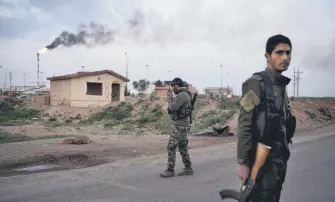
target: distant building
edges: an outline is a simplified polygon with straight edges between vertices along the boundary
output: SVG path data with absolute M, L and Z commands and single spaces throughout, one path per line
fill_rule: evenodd
M 214 98 L 223 97 L 228 98 L 232 98 L 234 96 L 233 89 L 230 87 L 226 88 L 214 87 L 208 87 L 204 89 L 206 97 L 211 98 L 211 97 Z
M 155 89 L 154 90 L 157 97 L 167 97 L 167 93 L 169 89 L 170 81 L 164 81 L 164 85 L 160 87 L 155 87 Z M 194 87 L 190 84 L 189 83 L 189 87 L 188 87 L 192 94 L 196 93 L 197 91 L 195 87 Z M 171 90 L 173 89 L 170 86 Z
M 63 105 L 79 107 L 89 107 L 104 106 L 112 102 L 124 101 L 124 96 L 125 82 L 129 81 L 128 79 L 110 70 L 100 70 L 102 71 L 86 72 L 79 72 L 72 74 L 50 77 L 46 79 L 50 81 L 50 105 Z

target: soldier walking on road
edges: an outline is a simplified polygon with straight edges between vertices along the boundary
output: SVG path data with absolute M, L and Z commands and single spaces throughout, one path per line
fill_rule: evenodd
M 176 158 L 176 148 L 178 147 L 183 163 L 185 167 L 182 172 L 178 173 L 179 176 L 186 175 L 193 175 L 193 170 L 191 166 L 191 162 L 188 150 L 188 134 L 190 131 L 190 124 L 191 102 L 191 94 L 187 88 L 182 88 L 184 83 L 180 78 L 176 78 L 172 80 L 171 85 L 173 92 L 177 95 L 174 99 L 171 91 L 168 92 L 168 110 L 171 118 L 173 122 L 172 134 L 170 135 L 167 147 L 168 154 L 168 158 L 167 169 L 159 175 L 163 178 L 176 176 L 174 170 Z
M 290 81 L 290 79 L 282 75 L 282 72 L 286 71 L 290 65 L 292 46 L 291 41 L 286 36 L 280 35 L 276 35 L 269 38 L 266 45 L 266 51 L 265 56 L 267 63 L 265 71 L 254 74 L 242 84 L 242 95 L 240 113 L 238 121 L 238 131 L 237 158 L 238 166 L 237 171 L 240 178 L 244 183 L 249 178 L 251 169 L 255 160 L 256 145 L 259 143 L 264 145 L 271 150 L 268 156 L 256 179 L 256 188 L 251 201 L 264 202 L 279 202 L 284 181 L 286 176 L 287 162 L 290 156 L 289 146 L 288 145 L 294 133 L 296 122 L 292 123 L 291 114 L 286 88 Z

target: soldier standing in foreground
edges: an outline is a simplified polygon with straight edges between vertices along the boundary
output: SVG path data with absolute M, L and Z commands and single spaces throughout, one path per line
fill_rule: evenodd
M 192 175 L 193 171 L 188 150 L 188 138 L 187 136 L 190 130 L 190 124 L 191 102 L 191 94 L 187 88 L 182 88 L 184 83 L 180 78 L 176 78 L 171 81 L 171 86 L 176 96 L 174 99 L 171 91 L 168 92 L 168 110 L 171 118 L 173 122 L 172 134 L 170 135 L 169 140 L 167 147 L 168 153 L 168 158 L 167 169 L 162 173 L 160 173 L 160 176 L 165 178 L 168 177 L 173 177 L 175 174 L 174 170 L 176 157 L 176 148 L 178 147 L 183 162 L 185 166 L 182 172 L 178 173 L 179 176 L 186 175 Z
M 266 51 L 265 56 L 267 63 L 265 71 L 254 74 L 242 84 L 242 95 L 240 113 L 238 121 L 237 161 L 238 165 L 237 172 L 244 184 L 250 176 L 250 171 L 255 160 L 255 155 L 257 144 L 261 144 L 270 149 L 270 151 L 265 162 L 256 178 L 256 188 L 251 201 L 264 202 L 279 202 L 283 184 L 286 176 L 287 162 L 290 156 L 289 146 L 288 145 L 293 135 L 292 128 L 288 127 L 289 118 L 291 114 L 286 88 L 290 81 L 290 79 L 282 75 L 282 72 L 286 71 L 290 65 L 292 45 L 290 39 L 282 35 L 276 35 L 269 38 L 266 44 Z

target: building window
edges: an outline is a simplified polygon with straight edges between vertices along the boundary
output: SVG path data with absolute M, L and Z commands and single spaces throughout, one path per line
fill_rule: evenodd
M 87 93 L 85 94 L 90 95 L 102 95 L 102 83 L 99 83 L 87 82 Z

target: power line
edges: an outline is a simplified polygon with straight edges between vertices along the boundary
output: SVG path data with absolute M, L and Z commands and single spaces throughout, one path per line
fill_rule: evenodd
M 300 77 L 303 72 L 299 70 L 301 69 L 298 67 L 298 71 L 294 73 L 298 74 L 296 75 L 297 77 L 296 76 L 297 86 L 297 97 L 299 97 L 299 83 L 301 79 L 301 77 Z

